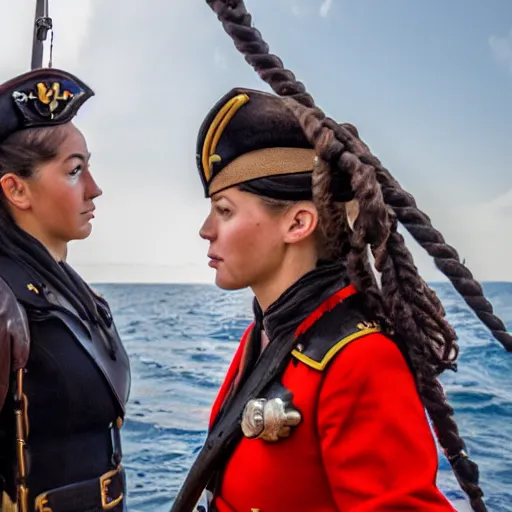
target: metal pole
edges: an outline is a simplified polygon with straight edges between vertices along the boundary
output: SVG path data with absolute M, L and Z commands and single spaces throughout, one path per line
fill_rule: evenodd
M 48 31 L 52 29 L 52 20 L 49 16 L 49 11 L 48 0 L 36 0 L 36 5 L 34 26 L 31 68 L 32 69 L 42 68 L 44 47 L 43 42 L 46 40 Z

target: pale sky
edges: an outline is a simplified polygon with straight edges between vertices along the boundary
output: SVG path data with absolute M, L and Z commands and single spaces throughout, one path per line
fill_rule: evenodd
M 480 280 L 512 280 L 512 167 L 509 147 L 512 136 L 512 2 L 508 0 L 435 0 L 423 1 L 397 0 L 246 0 L 255 22 L 276 55 L 304 82 L 320 106 L 336 120 L 353 122 L 370 148 L 418 202 Z M 197 234 L 208 207 L 195 166 L 195 143 L 198 127 L 207 111 L 229 89 L 236 86 L 268 89 L 239 54 L 204 0 L 49 0 L 55 25 L 53 66 L 73 72 L 97 92 L 75 119 L 87 138 L 92 157 L 92 172 L 105 193 L 97 201 L 97 213 L 91 238 L 71 245 L 69 262 L 91 282 L 213 282 L 213 270 L 207 266 L 207 245 Z M 0 0 L 2 16 L 0 82 L 29 69 L 35 0 Z M 415 259 L 426 280 L 441 279 L 428 256 L 412 243 Z

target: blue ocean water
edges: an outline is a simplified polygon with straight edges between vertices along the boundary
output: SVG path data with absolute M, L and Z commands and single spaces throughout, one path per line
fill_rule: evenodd
M 251 297 L 248 291 L 224 292 L 210 285 L 150 285 L 104 284 L 95 286 L 110 302 L 119 330 L 131 359 L 133 383 L 126 423 L 123 430 L 124 462 L 128 478 L 128 504 L 130 512 L 168 511 L 177 492 L 205 437 L 210 407 L 243 331 L 251 320 Z M 482 485 L 489 510 L 495 512 L 512 512 L 512 353 L 506 353 L 465 305 L 450 285 L 442 283 L 434 286 L 444 303 L 449 319 L 457 330 L 461 349 L 458 372 L 446 374 L 442 379 L 454 409 L 461 434 L 465 439 L 472 457 L 479 465 Z M 512 283 L 489 283 L 484 286 L 486 294 L 498 314 L 512 332 Z M 439 486 L 451 500 L 464 498 L 444 456 L 440 455 Z

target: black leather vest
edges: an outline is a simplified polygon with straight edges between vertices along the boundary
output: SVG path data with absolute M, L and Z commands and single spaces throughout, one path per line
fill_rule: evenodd
M 57 294 L 46 283 L 36 280 L 24 266 L 5 257 L 0 257 L 0 275 L 8 284 L 26 311 L 30 330 L 30 353 L 26 367 L 24 390 L 28 398 L 28 413 L 30 432 L 27 442 L 31 461 L 28 481 L 32 499 L 41 492 L 98 476 L 116 465 L 112 459 L 113 444 L 110 426 L 125 415 L 125 407 L 129 397 L 131 379 L 128 355 L 121 342 L 107 302 L 100 295 L 95 295 L 96 304 L 108 327 L 107 331 L 84 320 Z M 12 401 L 7 400 L 0 414 L 0 472 L 5 490 L 12 495 L 14 488 L 12 470 L 14 459 L 14 420 Z M 115 357 L 112 356 L 111 346 L 115 346 Z

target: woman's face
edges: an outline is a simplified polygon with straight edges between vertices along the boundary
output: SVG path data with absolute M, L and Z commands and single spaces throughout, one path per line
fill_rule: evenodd
M 57 156 L 52 160 L 37 166 L 32 177 L 28 179 L 23 179 L 23 195 L 17 200 L 11 200 L 17 208 L 14 208 L 13 215 L 23 225 L 30 226 L 32 232 L 50 243 L 66 243 L 71 240 L 87 238 L 92 230 L 91 221 L 94 217 L 94 199 L 103 193 L 93 179 L 89 167 L 90 155 L 83 135 L 72 123 L 62 126 L 65 137 L 59 148 Z
M 287 264 L 286 254 L 290 246 L 310 236 L 316 225 L 316 211 L 312 204 L 303 208 L 298 204 L 282 210 L 274 211 L 264 204 L 257 195 L 241 191 L 234 187 L 214 195 L 211 200 L 211 210 L 200 231 L 200 236 L 210 242 L 208 254 L 210 266 L 216 269 L 216 285 L 223 289 L 238 289 L 261 286 L 278 279 L 283 266 Z M 312 218 L 315 225 L 309 224 Z
M 231 188 L 215 195 L 211 201 L 211 210 L 200 231 L 200 236 L 210 242 L 208 254 L 210 266 L 216 269 L 216 285 L 223 289 L 240 289 L 268 280 L 277 271 L 283 258 L 284 245 L 279 227 L 279 218 L 263 206 L 258 196 Z

